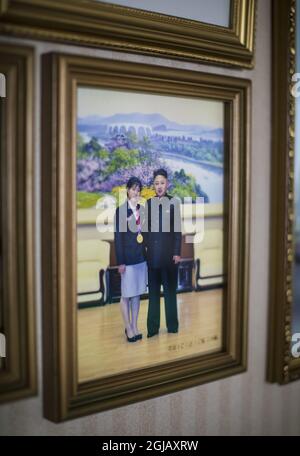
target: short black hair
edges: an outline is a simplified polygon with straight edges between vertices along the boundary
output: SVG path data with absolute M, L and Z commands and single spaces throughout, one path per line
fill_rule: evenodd
M 168 179 L 168 175 L 166 170 L 162 168 L 155 170 L 153 174 L 153 180 L 159 175 L 160 175 L 166 178 L 167 179 Z
M 126 186 L 127 190 L 128 190 L 134 187 L 138 186 L 141 192 L 142 188 L 142 184 L 140 180 L 136 177 L 131 177 L 127 182 Z

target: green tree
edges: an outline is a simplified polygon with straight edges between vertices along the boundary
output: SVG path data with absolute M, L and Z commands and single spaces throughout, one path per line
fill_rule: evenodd
M 139 142 L 138 137 L 134 131 L 131 131 L 127 132 L 127 137 L 131 145 L 131 146 L 136 147 L 137 146 Z
M 100 145 L 100 149 L 96 152 L 95 153 L 95 157 L 99 158 L 100 159 L 105 160 L 105 161 L 109 159 L 109 155 L 110 155 L 108 151 L 104 148 L 103 149 Z
M 106 174 L 108 175 L 113 173 L 120 169 L 129 168 L 133 167 L 139 164 L 139 152 L 137 149 L 133 149 L 129 150 L 124 148 L 116 148 L 111 154 L 111 159 L 106 169 Z
M 150 163 L 152 162 L 152 149 L 153 147 L 150 138 L 147 136 L 143 136 L 139 143 L 140 149 L 140 156 L 141 162 L 145 162 Z
M 77 154 L 78 158 L 81 158 L 84 153 L 84 143 L 85 145 L 83 138 L 79 132 L 77 132 Z
M 190 197 L 194 200 L 195 199 L 197 195 L 195 191 L 189 185 L 185 185 L 175 184 L 173 188 L 170 193 L 173 196 L 175 196 L 183 200 L 184 197 Z
M 88 143 L 86 143 L 84 147 L 85 151 L 89 154 L 93 154 L 93 155 L 101 150 L 102 147 L 101 146 L 98 142 L 97 138 L 93 136 Z

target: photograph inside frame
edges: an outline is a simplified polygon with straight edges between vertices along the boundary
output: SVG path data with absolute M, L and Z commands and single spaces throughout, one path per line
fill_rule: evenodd
M 77 290 L 78 316 L 78 381 L 85 382 L 197 355 L 222 351 L 222 317 L 224 309 L 223 295 L 226 273 L 223 262 L 224 212 L 224 103 L 220 101 L 149 94 L 84 86 L 77 86 Z M 170 225 L 164 230 L 159 222 L 156 231 L 148 224 L 152 206 L 156 200 L 168 202 L 161 210 L 167 217 L 173 204 L 180 218 L 180 229 L 175 229 L 170 215 Z M 133 222 L 133 228 L 121 233 L 115 217 L 123 211 L 128 223 Z M 159 213 L 153 217 L 160 222 Z

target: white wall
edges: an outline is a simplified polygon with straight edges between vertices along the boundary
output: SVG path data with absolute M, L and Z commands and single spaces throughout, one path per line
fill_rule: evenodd
M 151 2 L 148 0 L 97 0 L 102 2 L 111 3 L 123 6 L 131 7 L 155 12 L 199 21 L 222 26 L 227 27 L 229 26 L 230 14 L 230 1 L 228 0 L 202 0 L 184 0 L 186 1 L 178 0 L 151 0 Z
M 284 386 L 272 385 L 265 382 L 267 355 L 268 295 L 268 266 L 270 227 L 269 217 L 270 201 L 271 114 L 271 27 L 270 0 L 259 1 L 256 47 L 256 65 L 254 71 L 242 71 L 210 67 L 202 65 L 127 54 L 46 43 L 37 43 L 27 40 L 4 38 L 0 41 L 17 42 L 36 46 L 37 56 L 36 84 L 37 96 L 36 127 L 36 166 L 40 168 L 40 131 L 39 127 L 40 115 L 40 79 L 39 56 L 44 52 L 59 51 L 167 66 L 249 78 L 253 81 L 252 149 L 252 183 L 250 283 L 249 334 L 249 350 L 248 371 L 240 375 L 126 407 L 59 424 L 54 424 L 44 419 L 42 413 L 41 340 L 40 212 L 40 208 L 36 213 L 37 247 L 36 264 L 38 273 L 37 282 L 37 314 L 39 382 L 39 393 L 38 397 L 4 405 L 0 409 L 0 434 L 52 435 L 215 435 L 300 434 L 300 381 Z M 40 173 L 37 173 L 36 183 L 38 208 L 40 203 Z

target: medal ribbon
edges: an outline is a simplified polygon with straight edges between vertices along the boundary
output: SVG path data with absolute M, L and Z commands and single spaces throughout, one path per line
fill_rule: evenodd
M 136 207 L 136 215 L 137 213 L 136 223 L 138 231 L 138 234 L 142 233 L 141 232 L 141 227 L 140 216 L 139 211 Z

